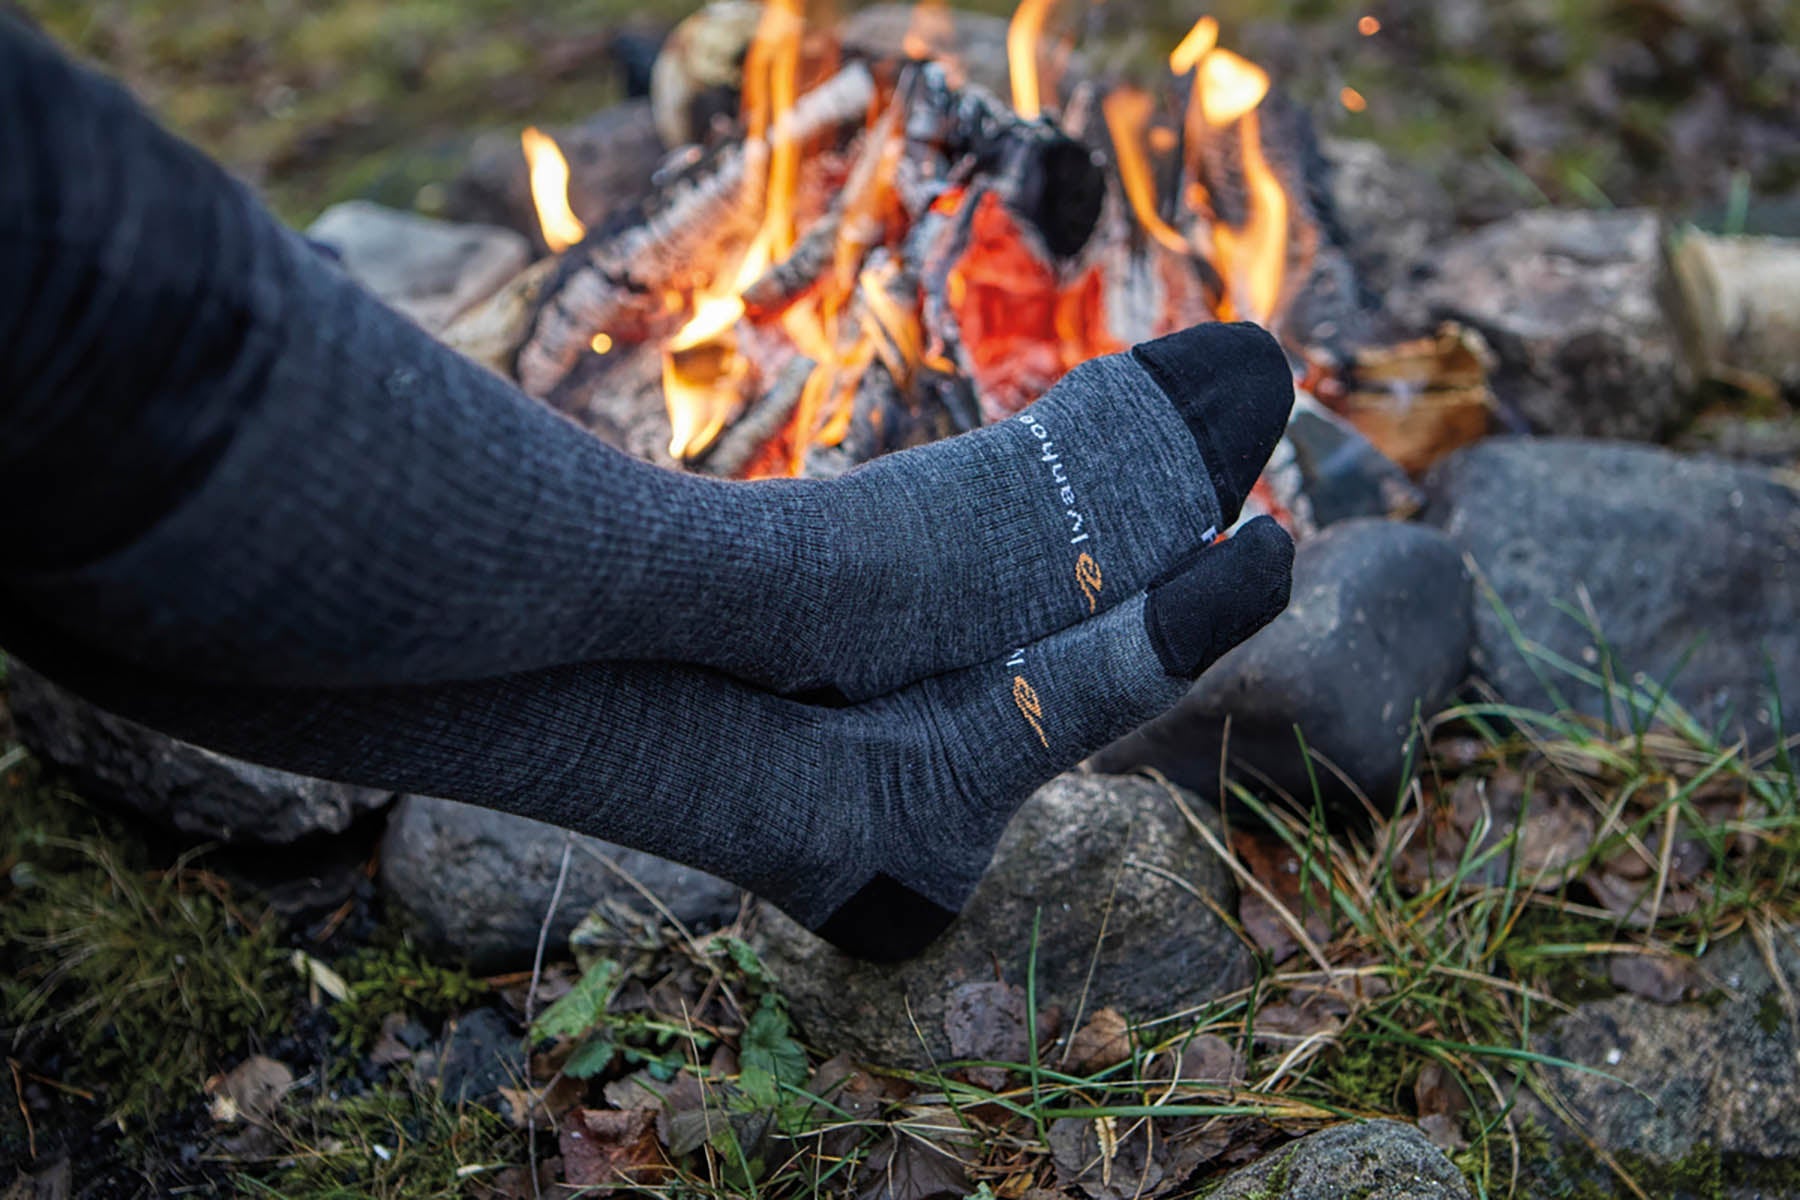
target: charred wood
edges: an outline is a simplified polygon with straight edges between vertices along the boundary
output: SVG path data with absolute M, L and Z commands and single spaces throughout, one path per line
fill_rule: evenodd
M 689 291 L 708 280 L 728 248 L 749 238 L 761 216 L 760 182 L 767 168 L 768 144 L 760 142 L 734 143 L 702 163 L 702 169 L 665 190 L 662 201 L 637 224 L 606 238 L 593 235 L 563 255 L 563 267 L 546 292 L 532 335 L 520 351 L 515 371 L 522 386 L 533 395 L 546 396 L 584 353 L 595 334 L 605 332 L 616 340 L 642 337 L 668 309 L 666 293 Z M 805 143 L 849 124 L 859 124 L 874 96 L 874 82 L 865 66 L 852 63 L 823 85 L 803 95 L 783 119 L 782 133 Z

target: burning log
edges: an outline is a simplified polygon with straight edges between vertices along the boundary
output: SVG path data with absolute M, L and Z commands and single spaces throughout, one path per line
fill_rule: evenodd
M 666 301 L 667 292 L 688 292 L 705 283 L 729 246 L 749 238 L 761 214 L 751 197 L 768 165 L 769 143 L 747 141 L 730 145 L 669 188 L 657 210 L 611 237 L 594 237 L 569 251 L 544 297 L 532 335 L 519 352 L 516 371 L 520 384 L 533 395 L 548 396 L 599 333 L 615 340 L 643 340 L 671 331 L 676 323 Z M 874 98 L 874 80 L 864 65 L 851 63 L 826 83 L 799 98 L 779 134 L 802 144 L 860 121 Z
M 1773 397 L 1779 392 L 1800 393 L 1800 240 L 1771 237 L 1718 237 L 1690 230 L 1665 238 L 1663 259 L 1665 272 L 1664 305 L 1681 336 L 1684 367 L 1692 382 L 1715 380 L 1751 393 Z
M 703 453 L 690 460 L 710 474 L 728 478 L 741 477 L 757 454 L 786 428 L 799 404 L 808 380 L 818 365 L 814 360 L 798 355 L 791 359 L 760 398 Z

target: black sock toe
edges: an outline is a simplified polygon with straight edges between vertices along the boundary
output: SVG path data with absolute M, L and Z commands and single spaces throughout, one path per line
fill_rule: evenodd
M 1294 377 L 1284 352 L 1269 332 L 1251 323 L 1215 323 L 1196 326 L 1135 347 L 1131 352 L 1181 412 L 1197 442 L 1212 479 L 1226 525 L 1235 521 L 1249 492 L 1284 431 L 1294 400 Z
M 1268 624 L 1287 607 L 1295 548 L 1289 535 L 1269 517 L 1252 520 L 1227 541 L 1204 550 L 1171 577 L 1149 590 L 1145 618 L 1151 642 L 1168 675 L 1194 679 L 1226 652 Z

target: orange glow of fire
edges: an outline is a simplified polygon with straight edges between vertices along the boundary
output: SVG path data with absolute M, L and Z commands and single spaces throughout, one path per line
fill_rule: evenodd
M 1020 0 L 1011 19 L 1006 39 L 1009 71 L 1014 109 L 1022 118 L 1035 119 L 1042 115 L 1037 55 L 1043 27 L 1053 0 Z
M 1240 230 L 1221 224 L 1214 229 L 1214 237 L 1234 304 L 1243 316 L 1267 325 L 1276 318 L 1285 276 L 1288 236 L 1288 196 L 1266 161 L 1261 144 L 1259 114 L 1252 109 L 1240 121 L 1245 180 L 1249 194 L 1249 218 Z
M 742 293 L 793 246 L 794 234 L 793 203 L 798 181 L 800 147 L 784 119 L 793 107 L 797 92 L 803 22 L 798 0 L 769 0 L 747 53 L 743 77 L 743 100 L 747 130 L 747 149 L 760 146 L 766 154 L 761 223 L 734 271 L 721 274 L 710 287 L 696 290 L 692 316 L 669 340 L 664 349 L 663 391 L 671 426 L 670 454 L 680 460 L 706 449 L 738 412 L 749 367 L 737 353 L 732 333 L 745 311 Z M 688 365 L 695 358 L 707 365 L 698 371 Z
M 907 31 L 902 40 L 902 51 L 910 58 L 921 60 L 931 59 L 949 51 L 954 43 L 954 23 L 947 0 L 920 0 L 912 10 Z
M 1208 124 L 1216 128 L 1222 128 L 1252 112 L 1267 95 L 1270 83 L 1267 73 L 1261 68 L 1229 50 L 1215 49 L 1201 61 L 1197 83 L 1202 112 Z
M 1114 146 L 1116 162 L 1127 199 L 1134 214 L 1147 233 L 1164 246 L 1177 253 L 1187 253 L 1190 247 L 1187 239 L 1164 221 L 1157 211 L 1152 172 L 1143 148 L 1144 132 L 1152 113 L 1154 103 L 1148 94 L 1136 88 L 1121 85 L 1102 99 L 1102 110 Z
M 1359 19 L 1357 26 L 1359 33 L 1365 37 L 1372 36 L 1380 32 L 1382 25 L 1379 19 L 1372 15 L 1365 15 Z
M 555 141 L 534 127 L 526 127 L 521 134 L 522 149 L 527 162 L 531 194 L 545 242 L 552 252 L 559 252 L 582 240 L 586 234 L 586 227 L 574 214 L 569 204 L 568 191 L 570 174 L 567 162 Z
M 1195 24 L 1171 53 L 1169 59 L 1171 71 L 1177 75 L 1184 75 L 1218 45 L 1219 27 L 1217 20 L 1210 16 L 1203 16 Z
M 1367 110 L 1367 100 L 1359 91 L 1352 87 L 1346 86 L 1341 89 L 1340 96 L 1340 102 L 1346 110 L 1355 113 L 1360 113 Z

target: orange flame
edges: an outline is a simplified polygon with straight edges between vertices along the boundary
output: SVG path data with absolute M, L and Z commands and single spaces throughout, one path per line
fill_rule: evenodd
M 526 127 L 521 134 L 522 149 L 528 165 L 530 189 L 544 239 L 551 252 L 559 252 L 582 240 L 586 234 L 586 227 L 574 214 L 569 204 L 568 189 L 570 174 L 567 162 L 555 141 L 534 127 Z
M 1263 69 L 1229 50 L 1215 49 L 1201 61 L 1197 83 L 1203 113 L 1208 124 L 1221 129 L 1252 112 L 1267 95 L 1270 85 L 1269 77 Z
M 1169 59 L 1171 71 L 1177 75 L 1185 74 L 1218 45 L 1219 27 L 1217 20 L 1210 16 L 1203 16 L 1195 24 L 1171 53 Z
M 742 293 L 794 244 L 793 198 L 797 189 L 800 147 L 785 118 L 796 100 L 803 22 L 798 0 L 769 0 L 745 60 L 743 98 L 748 138 L 745 152 L 766 154 L 762 222 L 734 270 L 714 279 L 711 286 L 695 291 L 693 316 L 669 340 L 664 350 L 663 393 L 671 425 L 670 454 L 679 459 L 693 457 L 710 445 L 741 406 L 749 366 L 739 357 L 732 332 L 745 311 Z
M 1102 109 L 1114 146 L 1116 163 L 1129 204 L 1143 228 L 1161 244 L 1178 253 L 1187 253 L 1190 245 L 1185 237 L 1166 223 L 1158 214 L 1152 173 L 1143 146 L 1144 131 L 1152 114 L 1153 102 L 1148 94 L 1137 88 L 1122 85 L 1103 98 Z
M 1249 196 L 1249 217 L 1242 228 L 1235 229 L 1220 224 L 1213 232 L 1222 267 L 1238 312 L 1251 320 L 1270 325 L 1276 317 L 1284 283 L 1288 245 L 1288 196 L 1267 162 L 1262 149 L 1259 114 L 1254 109 L 1243 116 L 1239 128 L 1243 151 L 1243 168 Z
M 1042 114 L 1038 72 L 1037 52 L 1044 24 L 1053 0 L 1020 0 L 1009 25 L 1006 41 L 1013 106 L 1018 115 L 1026 119 L 1035 119 Z

